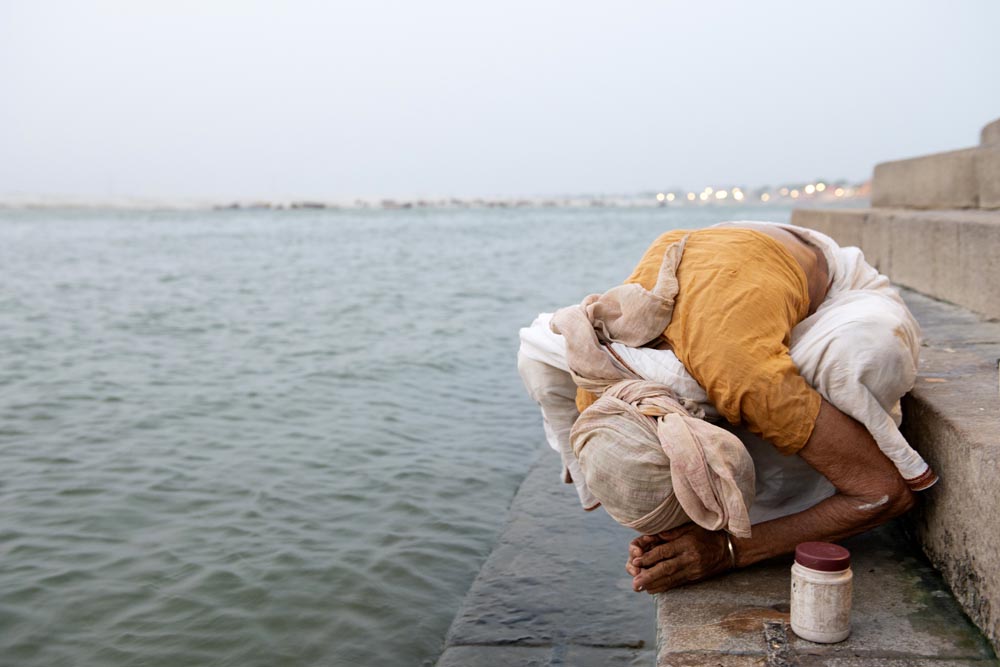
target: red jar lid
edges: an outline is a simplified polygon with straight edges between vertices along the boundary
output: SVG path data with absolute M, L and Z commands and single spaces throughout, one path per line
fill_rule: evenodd
M 795 561 L 802 566 L 815 570 L 829 572 L 836 572 L 845 570 L 850 567 L 850 551 L 840 546 L 825 542 L 807 542 L 797 545 L 795 552 Z

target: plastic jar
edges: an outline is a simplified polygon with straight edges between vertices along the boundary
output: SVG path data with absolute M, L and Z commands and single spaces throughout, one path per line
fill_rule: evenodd
M 797 545 L 795 553 L 795 561 L 791 570 L 791 627 L 795 634 L 804 639 L 820 643 L 834 643 L 842 641 L 849 636 L 853 573 L 850 568 L 850 552 L 844 548 L 827 542 L 808 542 Z

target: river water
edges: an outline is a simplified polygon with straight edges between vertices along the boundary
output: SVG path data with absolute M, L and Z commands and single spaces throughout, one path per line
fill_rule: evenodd
M 506 508 L 531 463 L 544 446 L 538 412 L 523 392 L 515 367 L 518 329 L 538 312 L 573 302 L 624 279 L 651 240 L 664 230 L 743 218 L 788 221 L 788 208 L 630 208 L 336 211 L 104 212 L 0 210 L 0 664 L 33 667 L 134 665 L 161 666 L 433 665 L 452 618 L 503 524 Z

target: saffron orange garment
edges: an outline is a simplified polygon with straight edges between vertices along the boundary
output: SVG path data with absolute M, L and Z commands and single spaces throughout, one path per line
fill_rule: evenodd
M 663 234 L 653 242 L 626 283 L 637 283 L 650 290 L 655 283 L 666 247 L 689 235 L 677 273 L 679 288 L 672 319 L 663 337 L 724 418 L 733 424 L 744 422 L 750 430 L 775 445 L 782 453 L 793 454 L 803 447 L 811 434 L 822 398 L 801 376 L 789 354 L 791 329 L 809 314 L 808 278 L 790 253 L 776 240 L 756 230 L 728 227 L 693 231 L 676 230 Z M 592 396 L 578 391 L 577 403 L 581 411 L 594 401 Z

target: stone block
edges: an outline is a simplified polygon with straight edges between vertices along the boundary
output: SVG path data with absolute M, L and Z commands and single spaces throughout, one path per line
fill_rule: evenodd
M 656 658 L 655 649 L 635 650 L 573 645 L 569 645 L 563 655 L 556 655 L 552 665 L 563 665 L 567 667 L 651 667 L 655 664 Z
M 500 665 L 507 667 L 549 667 L 551 661 L 552 649 L 547 647 L 491 646 L 450 646 L 444 652 L 436 663 L 437 667 L 496 667 Z
M 877 208 L 884 207 L 900 207 L 922 209 L 962 209 L 979 207 L 979 188 L 977 168 L 978 147 L 877 164 L 875 168 L 872 186 L 872 205 Z
M 963 231 L 962 224 L 947 216 L 920 216 L 905 210 L 874 211 L 871 217 L 872 225 L 883 229 L 887 239 L 886 244 L 888 260 L 885 264 L 889 276 L 895 284 L 913 289 L 925 294 L 959 303 L 963 303 L 961 284 L 962 271 L 959 262 L 961 247 L 960 239 Z M 970 299 L 979 295 L 968 294 Z M 978 283 L 974 289 L 980 289 Z
M 904 296 L 923 327 L 925 340 L 917 384 L 904 402 L 903 434 L 939 474 L 942 480 L 922 496 L 922 502 L 914 520 L 925 551 L 942 574 L 962 606 L 996 646 L 1000 645 L 1000 554 L 996 537 L 1000 532 L 1000 493 L 996 484 L 1000 476 L 1000 382 L 996 360 L 1000 357 L 1000 323 L 981 320 L 958 308 L 913 293 Z
M 896 210 L 875 212 L 869 218 L 872 224 L 886 229 L 889 259 L 886 265 L 889 277 L 896 283 L 930 296 L 957 304 L 991 317 L 1000 317 L 1000 290 L 993 289 L 992 285 L 1000 285 L 1000 213 L 981 211 L 959 211 L 921 212 Z
M 1000 118 L 983 127 L 981 134 L 981 145 L 985 145 L 995 143 L 1000 143 Z
M 541 654 L 551 655 L 552 664 L 569 665 L 565 657 L 571 654 L 583 664 L 593 664 L 601 656 L 612 665 L 630 665 L 643 654 L 651 666 L 656 633 L 654 603 L 649 595 L 634 592 L 624 567 L 628 543 L 635 533 L 619 525 L 605 511 L 583 512 L 572 486 L 560 483 L 561 460 L 547 447 L 520 487 L 509 510 L 505 526 L 496 545 L 467 594 L 446 638 L 446 649 L 438 663 L 439 667 L 463 664 L 458 660 L 486 655 L 497 655 L 496 662 L 470 662 L 466 664 L 526 665 L 543 664 Z
M 980 149 L 977 156 L 977 176 L 979 188 L 979 206 L 983 209 L 1000 209 L 1000 141 L 995 144 Z

